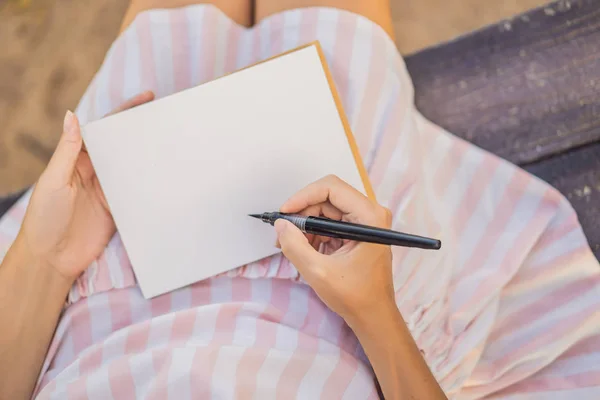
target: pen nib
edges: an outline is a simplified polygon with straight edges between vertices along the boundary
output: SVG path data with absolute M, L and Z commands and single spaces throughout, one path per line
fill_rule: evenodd
M 249 216 L 254 218 L 261 219 L 262 219 L 262 215 L 260 214 L 249 214 Z

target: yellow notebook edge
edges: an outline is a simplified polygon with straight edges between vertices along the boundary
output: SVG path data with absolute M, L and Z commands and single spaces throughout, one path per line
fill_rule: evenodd
M 342 102 L 337 90 L 330 70 L 323 51 L 319 41 L 314 41 L 303 47 L 315 45 L 321 61 L 322 67 L 324 71 L 341 121 L 357 167 L 367 195 L 372 201 L 376 201 L 375 193 L 373 189 L 365 166 L 349 123 L 344 110 Z

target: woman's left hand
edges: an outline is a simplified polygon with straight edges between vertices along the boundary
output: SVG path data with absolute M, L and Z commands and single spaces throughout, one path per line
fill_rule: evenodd
M 20 231 L 16 241 L 36 262 L 53 269 L 69 282 L 74 281 L 102 252 L 115 232 L 115 225 L 105 198 L 87 152 L 83 145 L 80 127 L 77 117 L 69 111 L 65 116 L 63 133 L 48 166 L 37 182 Z M 151 92 L 144 92 L 127 102 L 114 112 L 122 111 L 153 100 L 155 95 Z

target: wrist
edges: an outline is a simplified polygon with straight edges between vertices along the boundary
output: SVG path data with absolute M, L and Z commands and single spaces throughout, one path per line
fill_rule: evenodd
M 57 292 L 67 294 L 75 280 L 60 274 L 45 257 L 41 256 L 30 248 L 26 239 L 19 234 L 7 254 L 7 258 L 13 261 L 15 265 L 29 276 L 45 281 L 47 285 Z
M 405 325 L 401 314 L 397 307 L 394 299 L 386 299 L 381 301 L 373 307 L 369 309 L 363 309 L 352 314 L 352 316 L 344 319 L 357 336 L 360 335 L 369 335 L 374 332 L 378 332 L 389 327 L 400 324 Z

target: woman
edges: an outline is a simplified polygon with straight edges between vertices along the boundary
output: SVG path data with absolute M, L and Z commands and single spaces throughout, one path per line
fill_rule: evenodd
M 570 206 L 555 190 L 507 163 L 450 136 L 421 117 L 412 105 L 412 86 L 392 40 L 392 28 L 388 0 L 214 0 L 210 6 L 184 0 L 134 0 L 125 17 L 122 31 L 76 111 L 79 118 L 67 112 L 63 133 L 53 158 L 34 189 L 0 222 L 0 243 L 8 250 L 0 268 L 0 330 L 0 398 L 112 398 L 377 398 L 377 382 L 386 398 L 570 397 L 597 398 L 600 357 L 600 271 Z M 320 239 L 308 239 L 284 220 L 275 224 L 283 256 L 276 256 L 147 301 L 141 296 L 122 245 L 82 141 L 79 123 L 99 118 L 129 97 L 125 109 L 209 80 L 315 39 L 321 42 L 380 203 L 393 212 L 371 202 L 336 177 L 327 177 L 306 187 L 281 206 L 282 211 L 321 215 L 441 237 L 445 249 L 434 252 L 352 243 L 323 243 L 327 255 L 316 252 Z

